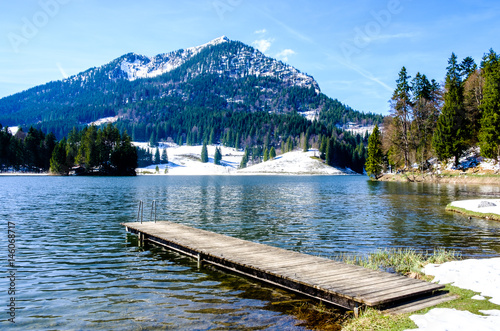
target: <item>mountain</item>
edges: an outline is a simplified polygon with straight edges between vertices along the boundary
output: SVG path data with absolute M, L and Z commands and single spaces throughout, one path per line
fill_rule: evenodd
M 136 140 L 162 139 L 170 137 L 176 141 L 181 135 L 185 140 L 190 133 L 213 125 L 207 124 L 208 117 L 228 121 L 234 113 L 236 117 L 260 116 L 263 120 L 270 120 L 269 115 L 297 113 L 314 117 L 330 128 L 350 122 L 370 124 L 381 121 L 381 116 L 360 113 L 321 93 L 318 83 L 310 76 L 280 61 L 268 57 L 252 47 L 225 37 L 220 37 L 200 46 L 175 51 L 150 57 L 133 53 L 126 54 L 98 68 L 93 68 L 63 80 L 52 82 L 0 99 L 0 123 L 6 126 L 20 125 L 26 128 L 32 125 L 46 132 L 53 131 L 59 138 L 75 127 L 80 127 L 103 118 L 112 117 L 120 128 L 131 132 Z M 220 138 L 227 127 L 220 126 L 216 128 L 216 135 Z

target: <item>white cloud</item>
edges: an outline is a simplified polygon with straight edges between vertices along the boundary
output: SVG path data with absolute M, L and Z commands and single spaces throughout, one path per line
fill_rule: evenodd
M 272 43 L 275 40 L 271 39 L 261 39 L 253 42 L 252 45 L 253 45 L 259 50 L 263 53 L 264 53 L 271 47 Z
M 286 62 L 288 61 L 288 56 L 296 54 L 292 49 L 286 49 L 276 54 L 276 58 L 280 59 Z
M 268 31 L 265 29 L 260 29 L 262 30 L 257 30 L 253 33 L 258 34 L 264 34 Z

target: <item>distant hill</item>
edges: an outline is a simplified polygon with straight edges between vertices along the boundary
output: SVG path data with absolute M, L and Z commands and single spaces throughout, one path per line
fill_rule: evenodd
M 46 132 L 54 132 L 59 138 L 65 135 L 74 127 L 80 127 L 109 116 L 123 130 L 127 130 L 134 140 L 147 141 L 152 140 L 156 141 L 170 137 L 176 141 L 189 138 L 198 142 L 214 129 L 216 139 L 221 140 L 228 129 L 237 131 L 243 140 L 251 133 L 248 127 L 239 127 L 242 120 L 262 123 L 254 130 L 259 130 L 265 121 L 283 122 L 302 121 L 293 118 L 298 114 L 319 120 L 329 130 L 350 122 L 368 124 L 379 123 L 383 118 L 379 115 L 361 113 L 321 93 L 318 83 L 310 76 L 280 61 L 268 57 L 253 47 L 221 37 L 203 45 L 150 57 L 132 53 L 126 54 L 98 68 L 93 68 L 63 80 L 52 82 L 0 99 L 0 123 L 6 126 L 22 126 L 26 129 L 32 125 Z M 285 134 L 299 134 L 301 130 L 286 130 Z M 289 117 L 280 120 L 275 116 L 284 114 Z

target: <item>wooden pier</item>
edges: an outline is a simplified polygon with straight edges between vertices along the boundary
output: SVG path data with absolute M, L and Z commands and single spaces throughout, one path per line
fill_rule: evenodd
M 379 309 L 389 308 L 390 313 L 409 312 L 431 306 L 453 299 L 440 291 L 444 286 L 385 272 L 372 270 L 327 259 L 269 246 L 235 238 L 175 223 L 164 221 L 160 222 L 145 222 L 123 223 L 127 231 L 137 235 L 141 246 L 145 242 L 155 243 L 197 259 L 198 265 L 209 264 L 305 295 L 313 298 L 355 311 L 364 306 L 375 307 Z

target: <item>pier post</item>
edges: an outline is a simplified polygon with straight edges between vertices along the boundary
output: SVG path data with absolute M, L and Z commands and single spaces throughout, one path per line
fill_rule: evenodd
M 202 263 L 201 254 L 197 254 L 197 268 L 200 269 L 201 269 Z

